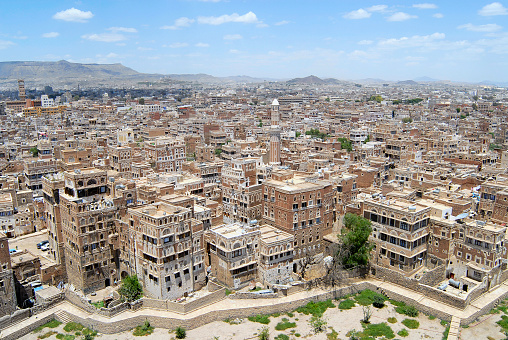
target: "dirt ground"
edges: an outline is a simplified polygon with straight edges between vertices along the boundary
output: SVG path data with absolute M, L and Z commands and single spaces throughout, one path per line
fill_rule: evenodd
M 497 314 L 487 314 L 480 317 L 477 321 L 473 322 L 466 328 L 461 328 L 460 339 L 464 340 L 471 339 L 482 339 L 497 340 L 506 339 L 506 337 L 502 331 L 502 328 L 495 323 L 500 320 L 503 313 Z
M 360 321 L 363 317 L 362 307 L 357 305 L 350 310 L 341 310 L 337 308 L 328 308 L 323 317 L 327 322 L 328 327 L 326 332 L 315 334 L 309 324 L 311 316 L 296 312 L 291 317 L 286 314 L 275 317 L 271 317 L 268 325 L 270 332 L 270 340 L 282 333 L 288 335 L 290 339 L 306 339 L 327 340 L 327 333 L 331 333 L 331 326 L 338 334 L 336 339 L 349 339 L 345 334 L 354 329 L 361 331 L 362 327 Z M 405 328 L 410 333 L 405 339 L 418 339 L 441 340 L 445 329 L 438 318 L 432 320 L 422 313 L 416 318 L 420 324 L 419 329 L 409 329 L 400 322 L 409 317 L 397 313 L 392 305 L 388 301 L 383 309 L 371 308 L 373 313 L 371 319 L 372 324 L 384 322 L 388 324 L 394 332 L 396 339 L 404 339 L 396 333 Z M 257 339 L 257 334 L 264 325 L 244 319 L 240 324 L 232 324 L 222 321 L 214 322 L 192 330 L 188 330 L 186 339 L 215 340 Z M 174 338 L 174 333 L 169 333 L 167 329 L 156 328 L 151 335 L 143 337 L 136 337 L 132 335 L 132 331 L 124 332 L 117 334 L 99 334 L 95 339 L 106 340 L 145 339 L 149 340 L 154 339 L 160 340 Z M 492 339 L 501 339 L 498 325 L 493 326 L 491 322 L 486 322 L 463 330 L 462 339 L 485 339 L 485 330 L 490 326 L 489 333 L 496 334 Z M 64 334 L 68 334 L 63 330 L 63 324 L 54 329 L 46 328 L 37 334 L 31 333 L 19 339 L 24 340 L 34 340 L 49 331 L 54 331 Z M 296 323 L 296 328 L 290 328 L 283 331 L 276 331 L 275 326 L 284 318 Z M 398 320 L 394 324 L 386 321 L 390 317 L 394 317 Z M 56 340 L 56 333 L 45 339 Z M 495 322 L 501 316 L 493 315 L 498 318 L 490 320 Z M 84 338 L 81 336 L 77 336 L 75 340 Z

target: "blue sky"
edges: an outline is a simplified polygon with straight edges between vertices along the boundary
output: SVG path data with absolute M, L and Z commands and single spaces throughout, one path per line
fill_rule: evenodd
M 0 61 L 25 60 L 55 61 L 64 59 L 73 62 L 96 63 L 121 63 L 140 72 L 159 73 L 208 73 L 216 76 L 245 75 L 264 78 L 290 78 L 311 75 L 344 79 L 379 78 L 390 80 L 402 80 L 425 76 L 445 80 L 468 81 L 507 81 L 508 72 L 508 1 L 399 1 L 307 0 L 152 0 L 54 1 L 27 0 L 22 2 L 3 0 L 0 9 Z

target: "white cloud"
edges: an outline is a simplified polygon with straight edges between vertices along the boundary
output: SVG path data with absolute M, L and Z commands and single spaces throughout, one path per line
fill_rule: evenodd
M 133 28 L 123 27 L 111 27 L 106 30 L 108 30 L 114 32 L 119 32 L 132 33 L 136 33 L 138 32 L 137 29 Z
M 508 9 L 504 7 L 501 3 L 497 2 L 494 2 L 490 4 L 485 6 L 480 10 L 478 11 L 478 15 L 485 16 L 508 15 Z
M 119 55 L 115 53 L 112 52 L 108 54 L 104 57 L 109 58 L 115 58 L 119 57 Z
M 343 16 L 346 19 L 351 19 L 355 20 L 358 19 L 362 19 L 369 18 L 371 15 L 372 14 L 363 9 L 357 9 L 359 10 L 352 11 L 348 13 Z
M 218 25 L 231 22 L 246 23 L 259 23 L 258 19 L 255 13 L 251 11 L 243 15 L 240 15 L 236 13 L 229 15 L 224 15 L 216 17 L 212 16 L 204 17 L 198 17 L 197 21 L 201 24 Z
M 240 34 L 228 34 L 230 35 L 226 35 L 222 38 L 225 40 L 239 40 L 243 38 Z
M 281 21 L 280 21 L 274 24 L 275 25 L 277 26 L 289 24 L 290 22 L 291 21 L 283 20 Z
M 127 39 L 124 35 L 116 33 L 100 33 L 98 34 L 87 34 L 80 36 L 84 39 L 101 42 L 117 42 L 122 41 Z
M 137 47 L 137 50 L 142 51 L 149 51 L 153 50 L 153 48 L 147 47 Z
M 433 14 L 433 17 L 436 18 L 440 19 L 444 17 L 445 16 L 441 13 L 437 13 Z
M 196 20 L 185 17 L 182 17 L 175 20 L 174 25 L 168 26 L 162 26 L 161 29 L 164 29 L 177 30 L 183 27 L 187 27 L 191 25 Z
M 240 52 L 240 51 L 235 49 L 230 49 L 229 52 L 235 54 L 241 53 Z
M 198 47 L 205 48 L 210 46 L 209 44 L 200 42 L 198 43 L 197 43 L 193 46 Z
M 360 45 L 370 45 L 374 42 L 371 40 L 362 40 L 357 43 Z
M 66 21 L 71 22 L 75 22 L 84 23 L 86 22 L 94 16 L 92 12 L 90 11 L 82 11 L 75 8 L 71 8 L 66 10 L 58 12 L 54 15 L 53 14 L 53 19 Z
M 417 16 L 415 15 L 411 15 L 407 13 L 402 12 L 399 12 L 395 13 L 386 19 L 388 20 L 387 21 L 395 22 L 404 21 L 417 18 Z
M 421 36 L 417 35 L 409 37 L 393 38 L 379 41 L 378 46 L 385 48 L 397 48 L 416 47 L 420 47 L 424 46 L 427 47 L 432 48 L 431 43 L 441 40 L 445 39 L 445 34 L 436 32 L 430 35 L 425 36 Z
M 0 50 L 5 49 L 13 45 L 16 45 L 13 42 L 4 40 L 0 40 Z
M 388 6 L 386 5 L 375 5 L 368 8 L 367 7 L 367 11 L 372 12 L 382 12 L 386 10 Z
M 502 26 L 500 26 L 496 24 L 474 25 L 470 23 L 462 25 L 461 25 L 456 28 L 461 29 L 465 29 L 469 31 L 480 32 L 493 32 L 498 31 L 502 29 Z
M 42 34 L 42 37 L 45 38 L 55 38 L 59 36 L 60 34 L 57 32 L 50 32 Z
M 180 48 L 187 47 L 188 45 L 188 43 L 175 42 L 177 43 L 170 44 L 169 47 L 172 48 Z
M 438 6 L 434 4 L 430 3 L 422 3 L 420 4 L 413 4 L 412 8 L 423 9 L 434 9 L 438 8 Z

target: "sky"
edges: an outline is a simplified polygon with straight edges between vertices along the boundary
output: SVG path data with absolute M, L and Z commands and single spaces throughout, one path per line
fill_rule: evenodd
M 508 78 L 508 1 L 456 0 L 426 2 L 422 1 L 282 0 L 106 0 L 99 1 L 33 0 L 20 1 L 2 0 L 0 8 L 0 61 L 52 61 L 65 60 L 83 63 L 120 63 L 139 72 L 168 74 L 205 73 L 217 76 L 245 75 L 269 79 L 285 79 L 315 75 L 322 78 L 354 79 L 375 78 L 390 80 L 416 79 L 423 76 L 443 80 L 477 82 L 486 80 L 507 82 Z

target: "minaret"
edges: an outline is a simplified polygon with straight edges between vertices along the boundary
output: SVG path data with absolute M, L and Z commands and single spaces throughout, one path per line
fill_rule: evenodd
M 270 141 L 270 164 L 276 165 L 280 164 L 280 133 L 281 133 L 279 125 L 279 116 L 280 118 L 279 109 L 279 103 L 277 99 L 274 99 L 271 105 L 271 118 Z

